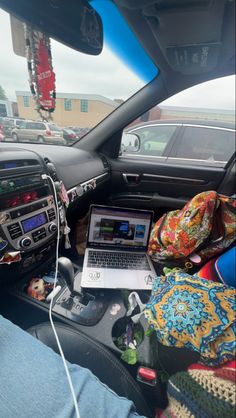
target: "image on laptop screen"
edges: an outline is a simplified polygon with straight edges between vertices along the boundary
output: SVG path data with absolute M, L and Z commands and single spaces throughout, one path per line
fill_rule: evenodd
M 91 210 L 88 237 L 88 244 L 91 246 L 115 246 L 113 247 L 125 246 L 144 250 L 147 247 L 152 218 L 152 211 L 128 209 L 100 206 L 92 206 Z

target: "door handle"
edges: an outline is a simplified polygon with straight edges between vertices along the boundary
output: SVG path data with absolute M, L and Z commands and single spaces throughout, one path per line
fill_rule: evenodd
M 125 182 L 125 183 L 130 184 L 137 184 L 139 183 L 141 178 L 141 174 L 129 173 L 122 173 L 123 178 Z

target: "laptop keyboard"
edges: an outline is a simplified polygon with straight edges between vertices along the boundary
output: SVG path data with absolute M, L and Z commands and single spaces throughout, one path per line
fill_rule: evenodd
M 142 254 L 135 254 L 123 252 L 113 252 L 105 251 L 99 252 L 101 251 L 88 250 L 88 260 L 87 267 L 98 268 L 124 269 L 135 270 L 151 270 L 147 260 L 146 256 Z

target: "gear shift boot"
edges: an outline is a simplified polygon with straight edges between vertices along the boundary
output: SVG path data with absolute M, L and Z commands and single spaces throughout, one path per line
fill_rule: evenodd
M 109 304 L 109 299 L 104 292 L 105 291 L 99 289 L 87 292 L 80 287 L 81 279 L 81 272 L 77 273 L 74 278 L 74 269 L 70 260 L 65 257 L 60 257 L 58 260 L 58 269 L 67 285 L 56 301 L 53 307 L 53 311 L 79 324 L 83 325 L 92 326 L 99 322 L 103 316 Z
M 70 290 L 66 287 L 62 293 L 61 293 L 53 307 L 53 312 L 55 312 L 79 324 L 87 326 L 92 326 L 97 324 L 103 316 L 109 304 L 109 296 L 100 290 L 93 291 L 93 294 L 85 292 L 81 295 L 73 294 L 71 296 Z

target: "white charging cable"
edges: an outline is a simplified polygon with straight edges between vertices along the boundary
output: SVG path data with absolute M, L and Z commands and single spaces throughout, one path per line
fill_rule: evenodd
M 49 311 L 49 317 L 50 321 L 55 337 L 61 357 L 62 357 L 63 362 L 70 389 L 72 394 L 76 414 L 77 418 L 80 418 L 79 410 L 75 392 L 71 378 L 66 361 L 59 339 L 54 323 L 52 317 L 52 309 L 54 297 L 52 297 L 50 302 Z M 52 185 L 54 193 L 55 205 L 56 205 L 57 227 L 57 232 L 56 255 L 55 275 L 54 279 L 53 288 L 52 292 L 54 292 L 56 286 L 58 273 L 58 262 L 59 254 L 60 232 L 60 218 L 58 202 L 56 189 L 55 186 L 53 179 L 49 176 L 45 174 L 41 176 L 44 179 L 49 179 Z

